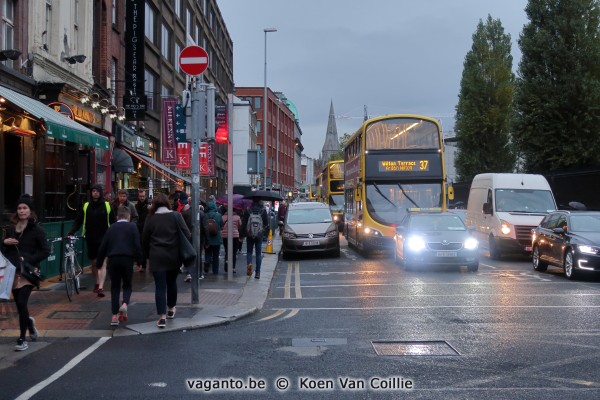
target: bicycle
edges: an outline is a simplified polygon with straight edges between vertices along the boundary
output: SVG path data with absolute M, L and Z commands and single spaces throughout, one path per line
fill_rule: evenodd
M 83 271 L 77 260 L 77 251 L 75 248 L 75 244 L 81 237 L 73 236 L 67 236 L 65 239 L 65 252 L 63 258 L 63 262 L 61 271 L 61 275 L 64 273 L 65 287 L 69 301 L 72 301 L 73 294 L 75 291 L 78 295 L 80 292 L 80 276 Z M 56 242 L 63 241 L 63 238 L 58 238 L 51 241 L 51 243 Z

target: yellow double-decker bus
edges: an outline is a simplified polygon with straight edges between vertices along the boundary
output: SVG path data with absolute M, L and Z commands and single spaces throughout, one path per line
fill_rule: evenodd
M 316 178 L 316 189 L 315 200 L 318 202 L 322 202 L 323 198 L 322 194 L 323 192 L 322 188 L 323 182 L 323 174 L 319 173 Z
M 410 210 L 430 210 L 445 211 L 447 202 L 446 174 L 444 164 L 442 128 L 436 119 L 424 116 L 404 114 L 377 117 L 367 120 L 351 137 L 344 147 L 345 157 L 345 215 L 344 232 L 350 245 L 364 252 L 380 249 L 392 249 L 396 226 L 400 223 Z
M 340 229 L 343 229 L 344 197 L 344 160 L 335 160 L 327 162 L 321 174 L 322 178 L 322 188 L 321 192 L 322 198 L 322 202 L 328 204 L 334 220 L 338 225 Z

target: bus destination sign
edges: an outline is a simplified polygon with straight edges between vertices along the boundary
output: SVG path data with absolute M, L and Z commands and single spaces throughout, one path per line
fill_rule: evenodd
M 429 160 L 380 160 L 378 164 L 379 172 L 407 172 L 414 171 L 418 172 L 425 171 L 429 171 Z

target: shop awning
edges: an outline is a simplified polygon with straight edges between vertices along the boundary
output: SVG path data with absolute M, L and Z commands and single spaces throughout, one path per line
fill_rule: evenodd
M 114 148 L 112 152 L 111 165 L 114 172 L 118 172 L 133 173 L 134 169 L 133 162 L 131 156 L 123 150 L 119 148 Z
M 120 149 L 125 150 L 129 154 L 135 157 L 144 163 L 157 172 L 174 182 L 177 183 L 177 178 L 189 184 L 191 184 L 190 178 L 181 175 L 170 169 L 164 165 L 149 157 L 132 151 L 124 147 Z
M 108 138 L 95 133 L 95 132 L 55 111 L 46 105 L 34 99 L 2 86 L 0 86 L 0 96 L 27 112 L 40 119 L 45 123 L 47 136 L 58 139 L 95 147 L 105 150 L 109 150 L 109 143 Z

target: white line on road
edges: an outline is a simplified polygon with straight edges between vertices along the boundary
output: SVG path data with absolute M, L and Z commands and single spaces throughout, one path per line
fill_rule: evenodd
M 306 297 L 299 299 L 293 299 L 278 297 L 271 297 L 270 300 L 315 300 L 348 299 L 384 298 L 432 298 L 439 297 L 450 298 L 454 297 L 458 298 L 465 297 L 497 297 L 498 293 L 463 293 L 441 294 L 412 294 L 412 293 L 401 295 L 368 295 L 346 296 L 328 296 Z M 554 293 L 532 294 L 519 294 L 511 294 L 511 298 L 524 297 L 528 298 L 537 297 L 551 298 L 564 297 L 570 298 L 579 297 L 595 297 L 600 296 L 600 293 Z
M 462 308 L 471 309 L 476 309 L 480 308 L 485 309 L 490 309 L 511 308 L 515 309 L 534 308 L 543 308 L 554 309 L 561 308 L 592 309 L 600 308 L 600 305 L 578 305 L 550 306 L 552 305 L 544 306 L 531 306 L 527 305 L 523 306 L 515 305 L 516 306 L 504 305 L 488 305 L 490 306 L 482 305 L 442 305 L 440 306 L 394 306 L 372 307 L 325 307 L 303 308 L 295 308 L 295 310 L 320 311 L 327 310 L 375 310 L 398 309 L 434 309 L 443 308 L 464 309 Z M 273 310 L 278 310 L 278 308 L 273 308 Z
M 94 344 L 78 355 L 70 361 L 63 367 L 48 378 L 34 386 L 15 399 L 17 400 L 25 400 L 29 399 L 72 369 L 84 359 L 103 344 L 111 338 L 109 337 L 103 337 L 98 339 Z

